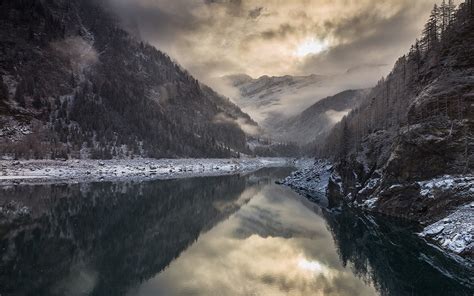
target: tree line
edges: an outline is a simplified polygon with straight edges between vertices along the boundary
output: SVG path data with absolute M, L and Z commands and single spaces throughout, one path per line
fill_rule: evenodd
M 416 96 L 423 102 L 423 90 L 428 84 L 441 75 L 449 75 L 450 67 L 472 67 L 474 60 L 472 53 L 472 43 L 466 40 L 472 40 L 474 17 L 473 0 L 469 0 L 456 7 L 452 0 L 435 5 L 424 28 L 421 38 L 416 40 L 408 53 L 397 60 L 392 71 L 388 76 L 381 79 L 361 104 L 332 129 L 323 143 L 317 146 L 315 152 L 317 156 L 331 158 L 337 160 L 344 159 L 366 139 L 368 135 L 378 133 L 387 133 L 389 138 L 393 138 L 400 134 L 401 129 L 417 123 L 425 122 L 435 117 L 442 117 L 452 120 L 461 120 L 468 117 L 468 103 L 462 89 L 456 95 L 438 95 L 435 100 L 424 100 L 429 102 L 418 108 L 411 108 Z

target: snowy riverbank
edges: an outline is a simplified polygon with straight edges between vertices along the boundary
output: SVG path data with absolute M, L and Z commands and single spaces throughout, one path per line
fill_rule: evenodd
M 304 196 L 313 201 L 315 201 L 324 206 L 327 204 L 326 193 L 327 186 L 329 181 L 330 173 L 332 166 L 329 162 L 321 160 L 313 161 L 315 160 L 308 160 L 304 161 L 300 161 L 299 165 L 297 165 L 298 171 L 293 172 L 292 174 L 280 182 L 279 184 L 287 186 Z
M 463 206 L 445 218 L 424 228 L 424 230 L 419 235 L 435 243 L 444 249 L 457 254 L 469 257 L 474 258 L 474 202 L 472 202 Z
M 474 191 L 474 178 L 470 175 L 460 177 L 446 176 L 418 183 L 421 197 L 423 197 L 422 201 L 430 200 L 436 202 L 447 198 L 446 196 L 468 201 L 465 204 L 454 210 L 444 209 L 445 213 L 438 215 L 443 218 L 435 222 L 432 221 L 419 235 L 444 250 L 468 258 L 474 259 L 474 201 L 472 201 L 472 194 Z M 311 200 L 323 206 L 331 202 L 326 199 L 328 185 L 331 174 L 332 164 L 319 160 L 313 164 L 303 166 L 279 183 L 289 187 Z M 373 211 L 377 212 L 377 203 L 380 198 L 376 196 L 360 202 L 353 202 L 348 205 L 368 211 Z M 347 201 L 351 199 L 344 199 Z
M 248 158 L 246 159 L 133 159 L 111 160 L 68 160 L 64 161 L 44 160 L 10 161 L 0 161 L 0 185 L 65 182 L 99 181 L 104 180 L 111 181 L 127 179 L 166 179 L 203 176 L 212 176 L 251 172 L 266 167 L 281 167 L 294 165 L 293 159 L 283 158 Z

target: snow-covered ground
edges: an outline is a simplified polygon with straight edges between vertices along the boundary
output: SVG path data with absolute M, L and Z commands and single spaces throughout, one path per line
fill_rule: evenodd
M 420 194 L 425 197 L 434 198 L 437 191 L 443 191 L 454 190 L 458 192 L 464 192 L 473 196 L 474 196 L 474 175 L 464 175 L 456 176 L 446 175 L 441 177 L 425 181 L 417 182 L 420 186 Z
M 301 161 L 297 161 L 295 165 L 299 170 L 293 173 L 281 182 L 279 183 L 289 187 L 301 194 L 311 199 L 318 199 L 325 197 L 331 170 L 332 166 L 330 163 L 322 160 L 305 160 Z
M 445 249 L 452 252 L 459 254 L 473 255 L 474 251 L 474 202 L 472 202 L 463 206 L 445 218 L 424 228 L 424 229 L 420 234 L 420 236 L 427 238 L 435 242 Z
M 134 178 L 147 179 L 167 179 L 200 176 L 215 176 L 249 172 L 268 167 L 277 167 L 294 166 L 294 159 L 280 158 L 247 158 L 243 159 L 133 159 L 111 160 L 70 160 L 64 161 L 42 160 L 14 161 L 0 161 L 0 185 L 58 182 L 74 182 L 108 180 L 118 180 Z

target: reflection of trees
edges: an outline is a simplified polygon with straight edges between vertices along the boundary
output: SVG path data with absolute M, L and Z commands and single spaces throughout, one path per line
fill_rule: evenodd
M 42 208 L 42 215 L 37 215 L 29 222 L 10 232 L 0 240 L 2 258 L 0 272 L 0 294 L 7 295 L 13 294 L 18 295 L 50 295 L 52 285 L 65 278 L 73 266 L 83 263 L 99 274 L 92 295 L 123 295 L 130 286 L 153 276 L 164 268 L 185 249 L 196 240 L 201 232 L 211 227 L 237 209 L 235 202 L 245 188 L 247 179 L 236 176 L 222 177 L 136 183 L 98 183 L 86 185 L 54 186 L 34 186 L 11 192 L 23 196 L 37 192 L 41 197 L 50 196 L 35 203 L 34 208 Z M 216 202 L 228 204 L 224 207 L 215 207 Z
M 456 262 L 425 243 L 413 234 L 414 229 L 398 221 L 392 224 L 385 219 L 379 219 L 352 212 L 348 209 L 344 209 L 342 213 L 335 214 L 325 211 L 325 216 L 337 246 L 339 254 L 344 265 L 350 266 L 359 277 L 375 283 L 376 287 L 382 295 L 472 295 L 474 289 L 472 271 L 467 267 Z

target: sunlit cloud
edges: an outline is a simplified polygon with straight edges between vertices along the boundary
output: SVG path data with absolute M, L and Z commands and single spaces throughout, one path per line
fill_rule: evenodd
M 300 44 L 294 53 L 297 57 L 303 57 L 312 54 L 317 54 L 323 51 L 328 49 L 328 44 L 326 41 L 322 40 L 318 40 L 314 38 L 309 38 L 304 41 L 304 42 Z
M 381 1 L 365 0 L 356 1 L 338 0 L 196 0 L 101 0 L 108 2 L 119 14 L 130 31 L 166 52 L 200 80 L 235 101 L 238 94 L 234 87 L 229 87 L 220 77 L 232 74 L 244 73 L 256 78 L 264 75 L 273 76 L 296 75 L 345 75 L 328 85 L 324 85 L 297 97 L 285 96 L 281 101 L 281 107 L 275 106 L 275 110 L 264 111 L 280 113 L 282 109 L 287 116 L 298 112 L 320 99 L 350 88 L 364 88 L 373 86 L 382 76 L 388 74 L 397 58 L 406 53 L 414 41 L 420 34 L 432 7 L 438 0 L 385 0 Z M 256 110 L 246 110 L 262 121 L 267 116 Z

